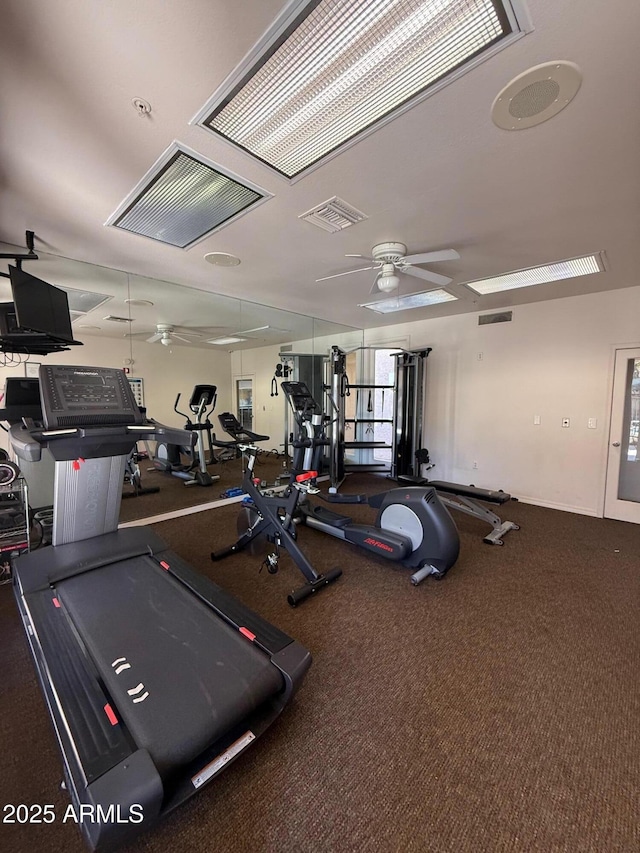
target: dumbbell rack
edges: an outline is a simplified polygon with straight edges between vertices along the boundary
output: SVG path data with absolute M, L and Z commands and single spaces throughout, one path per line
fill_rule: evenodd
M 12 564 L 15 557 L 29 550 L 29 513 L 27 483 L 23 477 L 18 477 L 10 484 L 0 484 L 0 584 L 10 582 L 12 575 Z

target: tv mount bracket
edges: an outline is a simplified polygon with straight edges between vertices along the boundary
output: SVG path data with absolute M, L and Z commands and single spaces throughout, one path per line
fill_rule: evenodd
M 25 240 L 28 252 L 26 253 L 0 253 L 0 259 L 14 260 L 18 269 L 22 269 L 22 261 L 27 260 L 38 260 L 38 255 L 34 250 L 34 232 L 27 230 Z M 0 276 L 9 278 L 9 273 L 0 271 Z

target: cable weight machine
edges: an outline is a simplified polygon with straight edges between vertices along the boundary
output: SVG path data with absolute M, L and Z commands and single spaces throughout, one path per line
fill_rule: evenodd
M 390 479 L 409 486 L 435 487 L 440 499 L 447 507 L 479 519 L 489 524 L 492 530 L 482 538 L 486 544 L 503 545 L 503 537 L 511 530 L 518 530 L 519 526 L 511 521 L 503 521 L 498 515 L 483 504 L 491 504 L 497 507 L 510 501 L 511 495 L 501 490 L 485 489 L 463 484 L 428 479 L 422 476 L 423 466 L 434 467 L 430 462 L 428 450 L 422 447 L 426 360 L 432 348 L 427 347 L 413 351 L 400 349 L 394 354 L 395 364 L 393 385 L 353 384 L 349 382 L 346 369 L 347 352 L 334 345 L 330 355 L 331 377 L 329 398 L 332 411 L 329 417 L 330 493 L 336 494 L 349 471 L 386 471 Z M 354 420 L 346 417 L 346 399 L 353 389 L 357 392 L 374 392 L 381 388 L 393 392 L 393 409 L 390 465 L 349 463 L 345 459 L 345 448 L 372 449 L 386 445 L 377 441 L 357 440 L 350 442 L 345 440 L 346 425 L 385 423 L 385 418 L 358 418 L 358 403 Z
M 365 383 L 350 383 L 346 367 L 347 352 L 334 345 L 330 352 L 329 416 L 329 458 L 330 492 L 337 492 L 347 473 L 353 471 L 386 473 L 394 480 L 400 475 L 418 475 L 420 470 L 414 470 L 416 455 L 421 449 L 425 372 L 425 361 L 432 349 L 428 347 L 413 351 L 401 350 L 393 354 L 395 362 L 393 384 Z M 370 401 L 377 390 L 393 395 L 392 417 L 376 417 L 370 402 L 365 417 L 361 417 L 357 400 L 353 419 L 346 416 L 346 399 L 352 392 L 368 394 Z M 391 462 L 350 462 L 345 459 L 345 450 L 375 450 L 377 447 L 390 449 Z M 375 424 L 392 424 L 391 443 L 357 435 L 358 426 L 365 424 L 367 432 L 373 431 Z M 354 425 L 354 441 L 346 441 L 346 428 Z M 358 350 L 375 349 L 371 347 L 359 347 Z

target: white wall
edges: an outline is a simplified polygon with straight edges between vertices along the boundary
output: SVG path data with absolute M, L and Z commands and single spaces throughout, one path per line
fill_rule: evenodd
M 607 456 L 614 346 L 640 342 L 640 287 L 514 307 L 512 323 L 478 326 L 478 313 L 366 331 L 365 344 L 409 336 L 411 348 L 429 345 L 434 348 L 428 359 L 425 441 L 436 464 L 430 476 L 491 488 L 501 488 L 528 502 L 594 515 L 602 515 Z M 587 429 L 588 418 L 597 418 L 597 429 Z M 570 428 L 561 428 L 561 420 L 570 417 Z M 541 419 L 540 425 L 533 425 L 536 413 Z
M 173 407 L 177 394 L 181 393 L 180 409 L 188 412 L 188 400 L 195 384 L 200 383 L 216 384 L 218 389 L 218 400 L 214 415 L 229 408 L 231 404 L 231 379 L 230 356 L 227 352 L 211 352 L 199 348 L 183 346 L 165 347 L 159 344 L 135 343 L 133 352 L 134 364 L 130 366 L 132 376 L 141 377 L 144 381 L 144 397 L 149 416 L 163 423 L 182 427 L 184 420 L 174 413 Z M 129 343 L 126 339 L 85 336 L 82 347 L 74 347 L 70 351 L 43 357 L 31 356 L 30 360 L 50 364 L 79 364 L 88 366 L 125 367 L 125 360 L 130 357 Z M 25 376 L 24 365 L 0 367 L 0 387 L 4 385 L 7 376 Z M 6 446 L 6 435 L 2 432 L 3 446 Z
M 616 346 L 640 344 L 640 286 L 614 291 L 513 307 L 513 320 L 509 323 L 478 326 L 478 313 L 394 325 L 364 332 L 364 345 L 399 343 L 412 348 L 430 346 L 434 349 L 428 358 L 424 442 L 436 464 L 429 476 L 489 488 L 501 488 L 526 502 L 598 516 L 603 513 L 614 352 Z M 282 443 L 283 397 L 270 398 L 270 382 L 278 357 L 279 347 L 268 347 L 231 354 L 232 374 L 254 377 L 255 430 L 271 435 L 273 447 Z M 294 351 L 325 352 L 332 343 L 351 346 L 359 342 L 319 341 L 294 343 Z M 597 418 L 597 429 L 587 428 L 589 418 Z M 570 428 L 561 427 L 562 418 L 570 418 Z M 534 425 L 534 415 L 540 415 L 540 425 Z

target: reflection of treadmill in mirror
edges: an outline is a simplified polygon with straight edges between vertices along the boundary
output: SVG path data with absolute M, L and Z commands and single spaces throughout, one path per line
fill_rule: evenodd
M 14 591 L 63 758 L 66 786 L 78 815 L 81 808 L 107 817 L 80 825 L 91 848 L 113 849 L 149 828 L 221 772 L 275 720 L 299 687 L 312 660 L 304 648 L 190 567 L 148 527 L 117 528 L 124 462 L 136 440 L 147 438 L 179 444 L 193 444 L 194 433 L 144 421 L 122 370 L 44 365 L 39 369 L 44 426 L 13 425 L 10 430 L 11 443 L 19 458 L 37 460 L 43 447 L 49 447 L 56 464 L 53 547 L 23 555 L 14 562 Z
M 13 302 L 0 304 L 0 351 L 44 355 L 54 352 L 64 351 L 73 346 L 81 346 L 81 342 L 74 340 L 68 303 L 67 293 L 17 267 L 9 266 L 9 272 Z
M 40 399 L 40 384 L 38 378 L 16 377 L 9 377 L 5 380 L 4 393 L 0 410 L 0 420 L 10 426 L 23 423 L 23 419 L 35 426 L 42 422 L 42 409 Z M 43 447 L 41 458 L 37 463 L 22 459 L 18 460 L 21 472 L 28 485 L 29 505 L 34 512 L 43 508 L 52 506 L 54 493 L 54 461 L 48 450 Z

